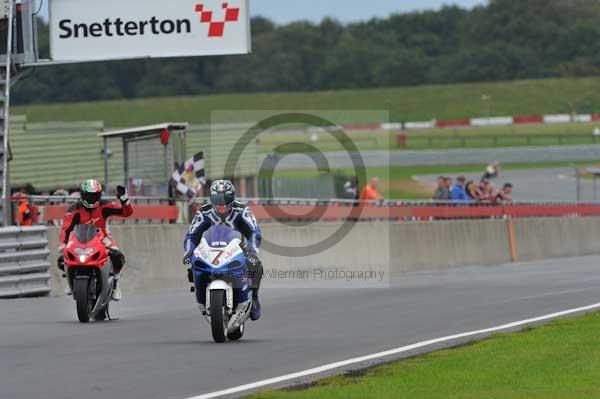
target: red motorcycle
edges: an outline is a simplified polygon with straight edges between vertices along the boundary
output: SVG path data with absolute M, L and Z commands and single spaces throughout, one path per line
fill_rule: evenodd
M 82 224 L 75 227 L 64 250 L 64 258 L 67 281 L 73 291 L 73 297 L 76 302 L 77 315 L 80 322 L 85 323 L 92 321 L 101 321 L 109 318 L 109 307 L 115 282 L 113 266 L 109 256 L 109 251 L 104 243 L 105 236 L 102 230 L 90 224 Z

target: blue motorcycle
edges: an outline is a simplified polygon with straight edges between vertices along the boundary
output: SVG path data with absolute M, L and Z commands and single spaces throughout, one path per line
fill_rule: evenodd
M 190 274 L 190 280 L 194 285 L 192 289 L 203 315 L 211 325 L 214 342 L 222 343 L 228 340 L 240 340 L 244 334 L 245 324 L 249 317 L 252 304 L 251 276 L 248 270 L 246 258 L 241 247 L 243 240 L 242 234 L 224 225 L 215 225 L 204 233 L 200 243 L 193 252 Z

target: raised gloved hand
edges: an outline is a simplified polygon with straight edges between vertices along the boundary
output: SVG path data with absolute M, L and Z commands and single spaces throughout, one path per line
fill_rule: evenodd
M 126 195 L 126 189 L 124 186 L 120 185 L 119 184 L 116 188 L 116 195 L 118 199 L 121 199 L 122 196 Z
M 116 197 L 123 203 L 127 203 L 129 200 L 129 198 L 125 187 L 121 185 L 118 185 L 116 188 Z

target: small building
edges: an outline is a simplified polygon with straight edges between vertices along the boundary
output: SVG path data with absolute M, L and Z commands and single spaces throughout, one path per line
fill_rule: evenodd
M 240 128 L 221 129 L 208 126 L 191 126 L 187 123 L 174 123 L 173 122 L 106 132 L 97 135 L 103 139 L 104 181 L 106 188 L 124 182 L 133 196 L 172 197 L 168 184 L 176 164 L 181 165 L 200 152 L 204 154 L 205 174 L 207 181 L 225 178 L 233 180 L 240 197 L 254 197 L 258 195 L 258 166 L 256 145 L 254 141 L 241 150 L 237 150 L 237 144 L 244 131 Z M 122 162 L 122 177 L 118 177 L 120 181 L 116 181 L 110 176 L 112 155 L 122 151 L 122 157 L 116 158 L 114 162 Z M 234 157 L 237 165 L 234 176 L 224 176 L 227 160 Z
M 107 191 L 118 184 L 124 184 L 133 196 L 167 197 L 169 193 L 169 182 L 175 163 L 182 164 L 185 160 L 185 134 L 188 128 L 188 123 L 165 123 L 100 133 L 97 136 L 103 139 L 104 185 Z M 112 155 L 116 152 L 110 148 L 120 144 L 122 152 L 122 168 L 123 176 L 115 182 L 109 172 Z

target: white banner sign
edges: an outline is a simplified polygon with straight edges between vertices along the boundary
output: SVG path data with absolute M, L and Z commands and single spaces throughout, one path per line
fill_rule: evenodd
M 250 37 L 250 21 L 248 0 L 50 0 L 50 15 L 51 57 L 53 61 L 96 61 L 117 59 L 245 54 L 251 52 Z

